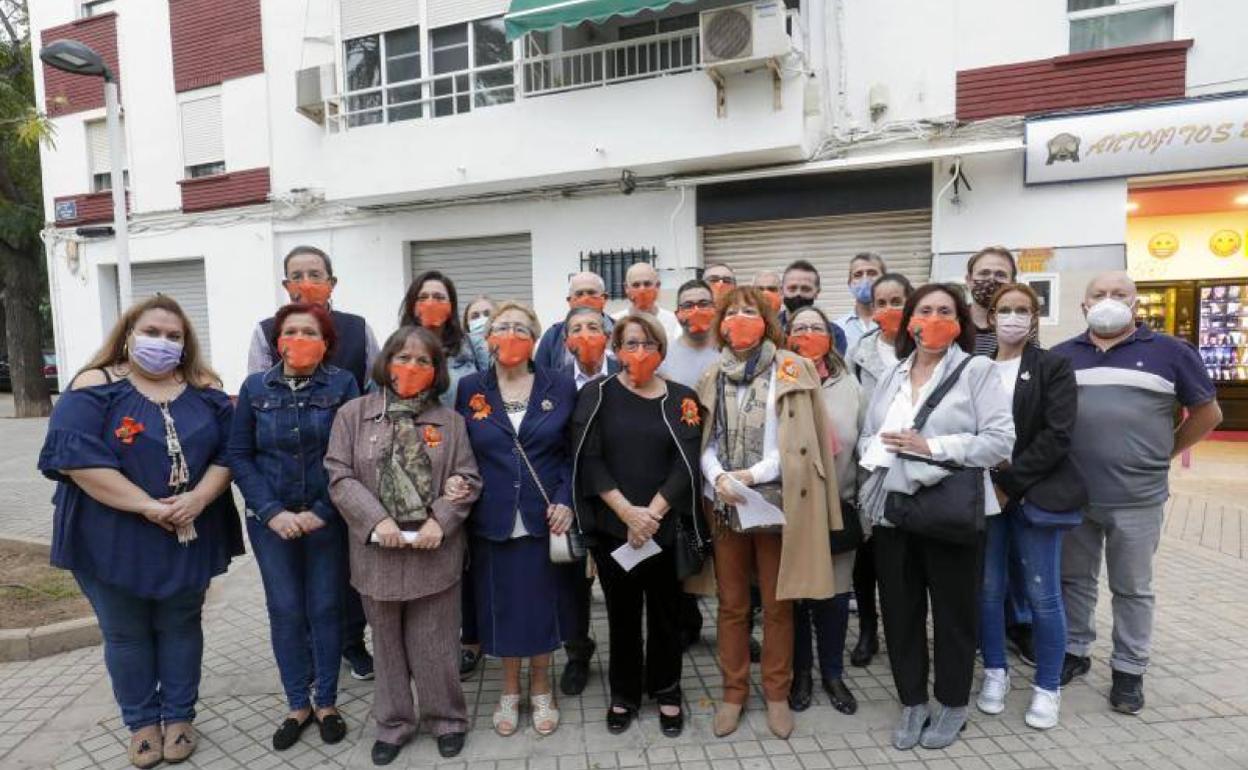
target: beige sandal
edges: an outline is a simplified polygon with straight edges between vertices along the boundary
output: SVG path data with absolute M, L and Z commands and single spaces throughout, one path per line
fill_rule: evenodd
M 196 750 L 197 737 L 194 729 L 190 722 L 178 722 L 165 725 L 164 742 L 164 760 L 169 763 L 174 764 L 182 762 L 189 758 Z
M 531 717 L 534 730 L 541 736 L 548 736 L 554 733 L 559 725 L 560 715 L 559 711 L 555 705 L 553 692 L 531 696 L 530 700 L 531 710 Z M 549 725 L 545 729 L 540 725 Z
M 521 698 L 520 694 L 502 694 L 493 714 L 492 719 L 494 730 L 502 737 L 509 737 L 517 731 L 519 726 L 519 706 Z
M 161 729 L 159 725 L 151 725 L 139 729 L 132 734 L 128 751 L 128 758 L 133 766 L 144 770 L 154 767 L 162 762 L 164 758 Z

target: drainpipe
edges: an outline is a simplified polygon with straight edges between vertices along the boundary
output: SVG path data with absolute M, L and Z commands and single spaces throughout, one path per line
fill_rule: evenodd
M 955 157 L 953 164 L 950 180 L 939 190 L 935 197 L 932 214 L 932 249 L 933 253 L 932 262 L 933 268 L 941 253 L 939 248 L 941 235 L 940 226 L 940 213 L 941 201 L 947 191 L 952 187 L 959 177 L 962 163 L 962 157 Z M 929 270 L 929 280 L 933 276 Z

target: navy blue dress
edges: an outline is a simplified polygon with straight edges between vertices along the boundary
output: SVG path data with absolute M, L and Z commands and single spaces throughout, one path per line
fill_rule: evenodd
M 185 592 L 206 590 L 212 577 L 225 572 L 231 558 L 244 552 L 239 514 L 228 489 L 194 521 L 198 538 L 183 546 L 174 535 L 134 513 L 119 511 L 95 501 L 63 473 L 69 469 L 114 468 L 154 498 L 172 495 L 168 482 L 171 466 L 166 447 L 164 423 L 158 406 L 140 393 L 126 378 L 110 384 L 70 391 L 61 396 L 53 411 L 37 468 L 56 483 L 51 564 L 68 570 L 81 571 L 144 599 L 164 599 Z M 229 397 L 219 390 L 188 387 L 169 406 L 190 473 L 190 488 L 198 484 L 211 465 L 226 466 L 225 454 L 233 410 Z M 142 425 L 142 430 L 123 430 L 128 418 Z
M 573 581 L 584 576 L 585 564 L 555 565 L 550 562 L 545 500 L 514 447 L 516 432 L 505 412 L 493 367 L 486 372 L 462 378 L 456 400 L 456 409 L 465 417 L 470 441 L 483 479 L 483 490 L 469 517 L 471 537 L 471 570 L 479 638 L 484 653 L 498 657 L 527 657 L 548 653 L 575 636 L 577 615 Z M 568 374 L 537 367 L 527 411 L 520 424 L 518 438 L 552 502 L 571 506 L 571 463 L 567 433 L 577 394 L 573 379 Z M 511 538 L 518 510 L 528 536 Z

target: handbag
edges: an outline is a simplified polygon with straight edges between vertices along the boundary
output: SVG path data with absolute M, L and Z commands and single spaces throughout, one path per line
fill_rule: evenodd
M 830 532 L 830 549 L 832 554 L 837 555 L 856 550 L 864 540 L 864 533 L 856 505 L 848 501 L 842 500 L 841 505 L 843 524 L 842 530 L 834 530 Z
M 967 467 L 918 455 L 898 453 L 900 459 L 927 463 L 949 470 L 950 474 L 934 485 L 922 487 L 912 494 L 891 491 L 885 500 L 884 518 L 899 529 L 928 538 L 961 545 L 974 545 L 985 530 L 984 469 Z M 917 413 L 912 427 L 916 432 L 921 430 L 930 415 L 954 385 L 972 358 L 968 356 L 932 393 Z
M 561 535 L 550 533 L 548 540 L 550 561 L 555 564 L 571 564 L 584 559 L 587 551 L 586 544 L 582 532 L 570 530 Z M 517 452 L 523 461 L 548 508 L 552 503 L 517 437 L 513 436 L 513 442 Z M 576 527 L 579 531 L 579 521 Z
M 683 521 L 678 515 L 676 523 L 674 543 L 674 556 L 677 580 L 681 581 L 701 573 L 706 557 L 712 546 L 709 536 L 703 536 L 695 524 L 693 533 L 688 532 Z
M 1051 511 L 1024 500 L 1020 503 L 1021 514 L 1025 522 L 1034 528 L 1061 530 L 1070 530 L 1080 525 L 1083 519 L 1081 510 L 1059 511 Z

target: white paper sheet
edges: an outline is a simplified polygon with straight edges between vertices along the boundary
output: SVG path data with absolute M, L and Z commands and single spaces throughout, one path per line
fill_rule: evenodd
M 419 531 L 403 531 L 400 533 L 405 543 L 409 545 L 415 543 L 419 537 Z M 370 536 L 370 542 L 375 544 L 380 542 L 377 534 L 374 531 Z
M 652 538 L 645 542 L 642 546 L 635 548 L 627 542 L 612 552 L 612 556 L 625 571 L 630 571 L 639 563 L 663 551 Z
M 736 505 L 737 515 L 743 530 L 748 530 L 766 527 L 783 526 L 785 522 L 785 516 L 783 511 L 766 501 L 761 494 L 734 478 L 729 477 L 731 486 L 735 492 L 744 498 L 744 502 Z

